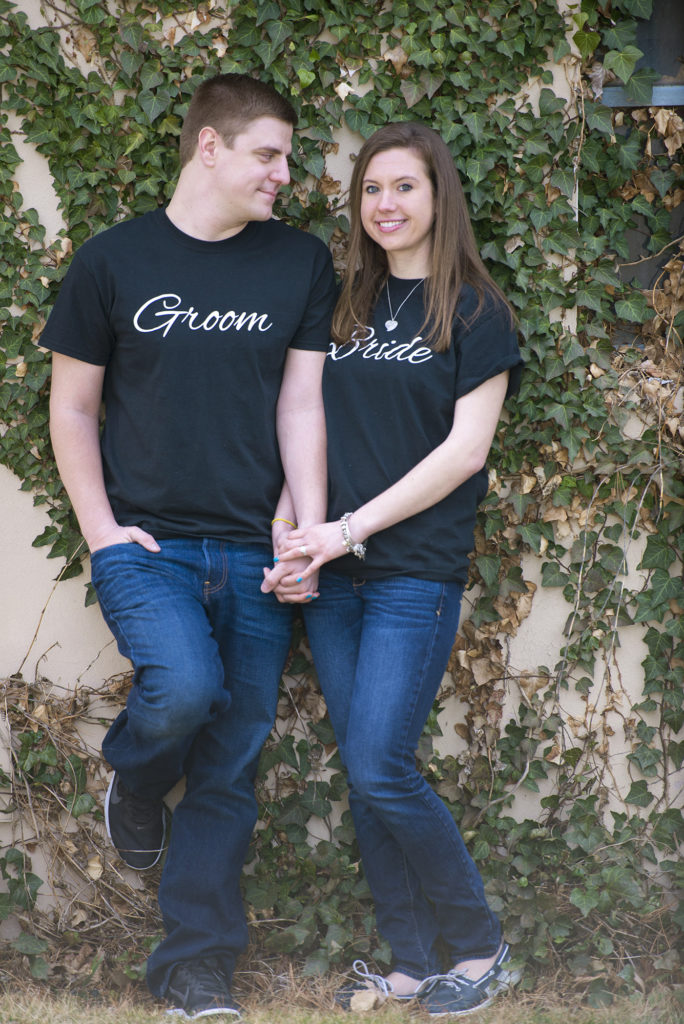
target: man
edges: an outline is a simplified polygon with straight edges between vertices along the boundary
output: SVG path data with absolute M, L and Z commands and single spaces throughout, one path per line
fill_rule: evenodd
M 311 600 L 315 587 L 294 587 L 284 597 L 260 592 L 264 567 L 289 523 L 274 517 L 281 490 L 299 525 L 320 522 L 325 511 L 324 428 L 320 384 L 334 290 L 331 258 L 321 241 L 270 218 L 278 190 L 287 183 L 295 111 L 276 91 L 244 75 L 219 75 L 200 84 L 190 103 L 180 139 L 181 172 L 169 206 L 116 225 L 85 243 L 76 255 L 40 342 L 54 351 L 50 431 L 57 463 L 91 553 L 92 577 L 106 621 L 135 671 L 128 703 L 106 734 L 102 749 L 114 772 L 104 809 L 108 833 L 126 864 L 141 871 L 159 861 L 165 844 L 164 794 L 185 774 L 186 792 L 177 808 L 158 895 L 167 935 L 148 960 L 148 987 L 188 1018 L 239 1012 L 230 991 L 233 968 L 248 938 L 238 881 L 256 817 L 253 784 L 259 753 L 274 720 L 278 683 L 290 647 L 292 604 Z M 107 416 L 99 438 L 99 409 L 103 397 Z

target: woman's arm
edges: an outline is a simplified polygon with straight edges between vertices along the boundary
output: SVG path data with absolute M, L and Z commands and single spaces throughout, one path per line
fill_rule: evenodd
M 364 542 L 374 534 L 418 513 L 439 502 L 484 466 L 500 416 L 507 389 L 508 370 L 486 381 L 456 402 L 452 427 L 446 439 L 393 485 L 354 511 L 347 523 L 354 543 Z M 284 542 L 280 562 L 301 556 L 303 547 L 312 561 L 301 575 L 304 580 L 326 562 L 345 554 L 346 550 L 339 522 L 321 524 L 290 532 Z

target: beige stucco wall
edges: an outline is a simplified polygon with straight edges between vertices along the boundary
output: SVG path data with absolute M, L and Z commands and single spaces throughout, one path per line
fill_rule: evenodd
M 70 687 L 80 683 L 97 683 L 122 670 L 128 664 L 118 654 L 97 606 L 85 607 L 84 577 L 55 583 L 63 561 L 46 559 L 46 549 L 32 547 L 32 542 L 49 523 L 47 513 L 34 506 L 31 494 L 21 491 L 19 478 L 0 465 L 0 506 L 1 511 L 0 557 L 0 679 L 19 673 L 29 681 L 40 675 L 58 686 Z

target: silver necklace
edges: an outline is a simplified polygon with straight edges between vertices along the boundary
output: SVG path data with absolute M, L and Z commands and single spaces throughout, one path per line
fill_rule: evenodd
M 390 319 L 385 321 L 385 327 L 387 331 L 392 331 L 396 329 L 398 325 L 397 319 L 400 312 L 404 305 L 416 290 L 425 279 L 424 277 L 417 282 L 398 307 L 395 314 L 392 310 L 389 289 L 389 279 L 386 283 L 386 288 L 389 311 L 390 311 Z

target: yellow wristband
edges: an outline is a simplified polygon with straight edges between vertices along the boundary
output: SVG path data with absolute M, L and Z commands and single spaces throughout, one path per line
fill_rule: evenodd
M 277 522 L 283 522 L 289 525 L 294 529 L 297 528 L 296 524 L 287 519 L 280 517 L 275 517 L 271 522 L 271 527 Z

